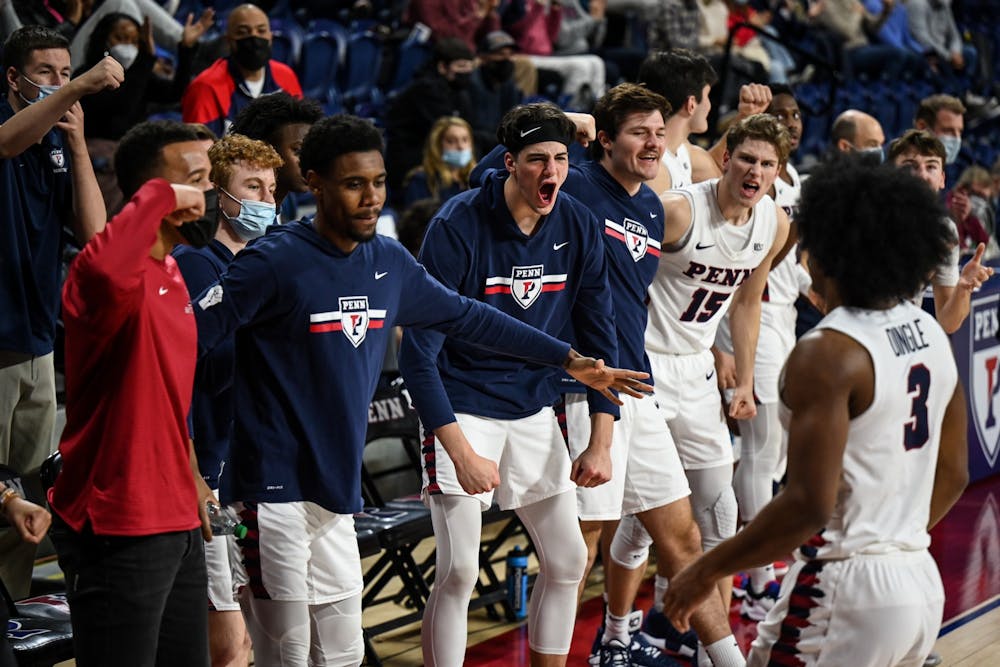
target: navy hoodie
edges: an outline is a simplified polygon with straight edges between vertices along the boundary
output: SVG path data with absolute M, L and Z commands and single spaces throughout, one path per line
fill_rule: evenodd
M 580 353 L 602 359 L 611 367 L 619 362 L 603 237 L 596 219 L 582 204 L 564 192 L 558 193 L 554 207 L 532 236 L 525 235 L 512 218 L 503 193 L 507 172 L 491 171 L 483 187 L 460 194 L 447 202 L 429 224 L 419 258 L 434 277 L 463 295 L 483 301 L 547 333 L 559 335 L 571 321 Z M 432 430 L 455 421 L 455 412 L 499 419 L 519 419 L 533 414 L 559 399 L 554 380 L 559 370 L 508 356 L 498 356 L 436 332 L 427 330 L 406 332 L 400 351 L 399 365 L 425 428 Z M 593 390 L 588 396 L 592 412 L 604 412 L 618 417 L 618 407 Z
M 355 513 L 362 507 L 360 482 L 369 404 L 375 390 L 392 325 L 428 327 L 499 352 L 523 354 L 539 364 L 561 365 L 568 353 L 569 345 L 526 326 L 481 303 L 460 297 L 432 278 L 397 241 L 379 235 L 346 254 L 315 230 L 311 218 L 276 227 L 238 254 L 219 283 L 206 289 L 193 303 L 199 329 L 199 351 L 203 356 L 235 330 L 236 365 L 233 386 L 234 423 L 231 456 L 233 499 L 268 502 L 312 501 L 336 513 Z

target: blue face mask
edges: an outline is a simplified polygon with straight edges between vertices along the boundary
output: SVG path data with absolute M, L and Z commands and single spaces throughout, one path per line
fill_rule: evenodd
M 962 143 L 961 138 L 950 135 L 940 135 L 936 138 L 940 140 L 944 147 L 946 152 L 946 164 L 951 164 L 956 161 L 960 151 Z
M 223 215 L 235 232 L 245 241 L 250 241 L 264 235 L 266 229 L 276 221 L 276 206 L 272 203 L 242 199 L 238 199 L 224 189 L 219 186 L 218 190 L 231 199 L 240 203 L 240 213 L 236 216 L 231 217 L 220 207 Z
M 23 74 L 20 74 L 22 78 L 38 90 L 38 94 L 36 98 L 32 100 L 26 99 L 19 91 L 18 94 L 21 100 L 30 105 L 41 101 L 61 88 L 61 86 L 55 85 L 40 85 L 36 83 Z
M 472 158 L 472 152 L 470 148 L 459 150 L 444 150 L 442 153 L 442 159 L 447 165 L 459 168 L 463 168 L 471 162 Z

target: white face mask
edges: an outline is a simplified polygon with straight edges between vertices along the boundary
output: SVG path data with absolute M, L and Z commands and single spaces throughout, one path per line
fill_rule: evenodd
M 138 46 L 134 44 L 127 44 L 121 43 L 110 47 L 108 51 L 110 55 L 122 65 L 123 69 L 128 69 L 134 62 L 138 55 Z

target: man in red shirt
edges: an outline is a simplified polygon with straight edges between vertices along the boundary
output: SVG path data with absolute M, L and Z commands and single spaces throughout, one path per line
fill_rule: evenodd
M 64 465 L 49 497 L 54 516 L 52 535 L 67 582 L 77 666 L 102 667 L 145 665 L 208 667 L 206 581 L 203 537 L 211 539 L 204 503 L 212 496 L 199 473 L 187 429 L 196 358 L 197 331 L 185 283 L 170 252 L 177 243 L 206 244 L 217 227 L 216 199 L 209 180 L 209 158 L 193 129 L 174 121 L 140 123 L 123 137 L 115 156 L 118 183 L 129 202 L 74 260 L 63 293 L 66 352 L 67 422 L 60 445 Z
M 182 98 L 182 115 L 185 122 L 203 123 L 220 136 L 227 134 L 230 126 L 240 111 L 254 99 L 267 94 L 284 91 L 296 98 L 302 98 L 302 90 L 295 72 L 285 64 L 271 59 L 272 35 L 267 14 L 253 4 L 244 4 L 233 9 L 228 18 L 226 36 L 230 56 L 219 59 L 192 80 Z

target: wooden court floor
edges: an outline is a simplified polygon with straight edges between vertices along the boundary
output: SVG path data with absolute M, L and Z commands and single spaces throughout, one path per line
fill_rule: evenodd
M 933 532 L 932 553 L 939 564 L 946 591 L 945 621 L 936 647 L 945 667 L 1000 667 L 1000 476 L 970 486 L 956 506 Z M 527 629 L 524 624 L 491 620 L 483 609 L 470 613 L 466 664 L 473 667 L 528 667 Z M 600 598 L 603 580 L 599 567 L 591 577 L 578 617 L 569 665 L 585 665 L 590 646 L 601 619 L 602 609 Z M 373 644 L 385 667 L 414 667 L 422 664 L 420 648 L 420 625 L 415 623 L 375 638 Z M 385 604 L 364 611 L 364 624 L 369 626 L 410 611 Z M 730 618 L 737 638 L 745 648 L 755 636 L 755 625 L 739 617 L 735 604 Z M 651 580 L 646 580 L 636 604 L 647 610 L 651 604 Z M 417 548 L 417 559 L 430 553 L 433 544 L 427 539 Z M 57 667 L 69 667 L 75 663 L 69 661 Z
M 966 667 L 1000 667 L 1000 479 L 999 475 L 970 487 L 946 518 L 932 532 L 932 552 L 939 565 L 946 592 L 945 619 L 936 648 L 945 666 Z M 507 623 L 490 620 L 482 609 L 470 614 L 466 664 L 475 667 L 519 667 L 528 665 L 527 633 L 524 623 Z M 603 612 L 600 597 L 603 581 L 599 567 L 591 577 L 577 620 L 569 665 L 584 665 Z M 418 623 L 374 639 L 375 648 L 386 667 L 413 667 L 422 664 Z M 755 635 L 755 625 L 741 618 L 734 604 L 731 619 L 737 639 L 747 648 Z M 386 608 L 365 611 L 366 626 L 384 620 L 393 610 Z M 652 581 L 647 579 L 636 605 L 645 610 L 651 605 Z M 420 549 L 429 552 L 431 546 L 425 542 Z

